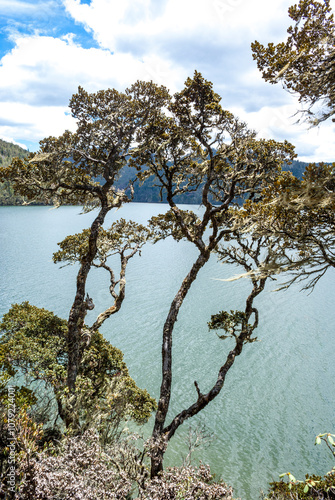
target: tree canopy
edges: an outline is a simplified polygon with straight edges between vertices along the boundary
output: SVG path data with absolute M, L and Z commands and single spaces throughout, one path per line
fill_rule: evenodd
M 14 304 L 8 312 L 4 315 L 0 324 L 0 376 L 3 383 L 13 376 L 17 386 L 17 399 L 21 398 L 21 404 L 31 404 L 37 421 L 45 422 L 46 427 L 51 426 L 58 416 L 66 423 L 67 416 L 66 407 L 66 378 L 68 358 L 67 345 L 67 321 L 58 317 L 51 312 L 25 302 L 21 304 Z M 147 422 L 156 405 L 155 400 L 150 397 L 146 390 L 139 389 L 130 376 L 121 351 L 107 342 L 99 332 L 95 331 L 88 346 L 84 350 L 79 368 L 76 390 L 77 394 L 77 424 L 83 429 L 94 421 L 105 430 L 116 425 L 123 419 L 132 419 L 139 423 Z M 3 384 L 1 398 L 5 397 L 7 391 Z
M 325 0 L 321 2 L 313 0 L 300 0 L 298 4 L 290 7 L 288 13 L 294 24 L 287 29 L 288 35 L 286 42 L 274 43 L 268 43 L 267 48 L 256 40 L 252 45 L 253 57 L 256 61 L 264 79 L 272 83 L 282 82 L 288 91 L 298 94 L 308 120 L 314 125 L 334 115 L 335 109 L 335 27 L 333 15 L 330 5 L 330 0 Z

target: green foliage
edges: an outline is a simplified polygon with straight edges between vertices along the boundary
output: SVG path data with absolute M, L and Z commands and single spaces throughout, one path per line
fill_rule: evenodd
M 25 158 L 28 154 L 27 150 L 24 149 L 19 146 L 12 143 L 7 142 L 1 139 L 0 140 L 0 165 L 5 166 L 9 165 L 14 157 Z
M 335 435 L 330 433 L 324 433 L 318 435 L 315 440 L 315 444 L 318 445 L 322 443 L 322 441 L 326 443 L 326 444 L 330 450 L 333 456 L 335 457 L 335 440 L 334 442 Z
M 19 195 L 15 195 L 12 185 L 9 181 L 5 181 L 1 183 L 0 184 L 0 206 L 22 205 L 25 201 L 25 198 Z
M 151 231 L 152 229 L 154 241 L 167 238 L 168 236 L 172 236 L 177 242 L 185 238 L 185 234 L 182 230 L 174 212 L 170 209 L 167 213 L 151 217 L 149 224 Z M 201 221 L 197 215 L 192 211 L 179 209 L 179 214 L 183 217 L 183 222 L 189 233 L 194 238 L 196 238 L 198 230 L 201 230 Z
M 218 313 L 211 316 L 211 321 L 207 323 L 210 330 L 216 330 L 223 329 L 226 333 L 226 335 L 218 335 L 220 339 L 225 339 L 231 337 L 237 338 L 242 332 L 248 332 L 247 337 L 252 333 L 253 329 L 251 325 L 247 323 L 247 314 L 243 311 L 235 311 L 231 310 L 229 314 L 227 311 L 222 311 Z
M 109 256 L 119 253 L 132 252 L 138 246 L 142 246 L 144 242 L 148 240 L 150 232 L 146 227 L 131 220 L 127 221 L 121 219 L 118 221 L 114 222 L 108 230 L 100 227 L 97 242 L 97 251 L 95 257 L 95 261 L 105 262 Z M 71 264 L 77 262 L 81 262 L 84 257 L 88 253 L 90 230 L 85 228 L 82 232 L 74 235 L 67 236 L 62 242 L 58 243 L 60 250 L 54 253 L 53 258 L 53 262 L 67 262 Z
M 282 481 L 270 483 L 271 488 L 265 500 L 290 500 L 294 499 L 299 500 L 311 500 L 320 499 L 329 500 L 335 498 L 335 470 L 323 477 L 316 475 L 309 475 L 307 474 L 304 481 L 296 481 L 294 477 L 290 474 L 287 474 L 289 481 L 288 483 Z
M 53 394 L 59 416 L 64 419 L 66 414 L 67 322 L 47 310 L 38 308 L 27 303 L 13 305 L 0 324 L 0 372 L 4 382 L 0 396 L 3 401 L 6 397 L 6 386 L 10 377 L 19 382 L 24 375 L 24 382 L 16 396 L 26 399 L 22 402 L 33 406 L 32 411 L 42 411 L 38 407 L 45 405 L 39 382 L 44 384 L 49 394 Z M 118 423 L 123 419 L 132 419 L 139 423 L 146 422 L 157 404 L 145 390 L 138 388 L 130 376 L 121 351 L 108 343 L 98 331 L 92 335 L 90 344 L 84 350 L 78 376 L 76 413 L 81 426 L 85 426 L 95 418 L 103 416 L 102 428 L 113 421 Z M 51 414 L 55 409 L 55 404 L 49 412 L 43 413 L 45 421 L 56 416 Z
M 0 324 L 0 362 L 1 372 L 12 376 L 19 373 L 32 379 L 43 380 L 50 386 L 56 389 L 62 385 L 64 379 L 67 360 L 66 349 L 66 342 L 67 322 L 59 318 L 49 311 L 32 306 L 27 302 L 20 304 L 14 304 L 4 316 Z

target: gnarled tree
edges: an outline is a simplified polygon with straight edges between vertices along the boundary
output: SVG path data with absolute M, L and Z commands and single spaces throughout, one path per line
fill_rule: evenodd
M 157 239 L 171 235 L 176 239 L 187 239 L 198 249 L 198 256 L 183 281 L 172 303 L 163 328 L 162 351 L 162 379 L 158 407 L 152 437 L 152 462 L 151 473 L 153 477 L 162 469 L 165 447 L 183 421 L 201 411 L 221 391 L 228 366 L 224 365 L 220 371 L 216 381 L 211 390 L 203 395 L 197 386 L 197 398 L 195 403 L 175 416 L 170 423 L 166 422 L 171 396 L 172 372 L 172 346 L 173 332 L 179 311 L 186 296 L 199 271 L 208 261 L 212 253 L 217 251 L 220 242 L 235 238 L 233 221 L 234 213 L 247 198 L 254 199 L 276 176 L 283 162 L 289 162 L 294 156 L 293 146 L 286 142 L 281 144 L 271 140 L 257 140 L 254 132 L 249 130 L 247 126 L 221 107 L 220 96 L 213 91 L 211 84 L 195 71 L 194 79 L 188 78 L 184 90 L 172 96 L 167 113 L 162 112 L 155 122 L 142 130 L 148 139 L 145 148 L 139 148 L 134 160 L 137 166 L 144 166 L 138 176 L 143 179 L 153 175 L 155 181 L 166 194 L 170 209 L 166 214 L 152 219 L 151 224 Z M 202 215 L 198 216 L 194 212 L 181 210 L 176 203 L 176 195 L 201 189 L 203 210 Z M 252 312 L 249 308 L 246 317 L 247 323 Z
M 158 109 L 166 103 L 167 93 L 164 87 L 158 87 L 152 83 L 138 82 L 122 93 L 112 89 L 91 94 L 80 88 L 70 101 L 70 106 L 73 117 L 77 120 L 77 131 L 73 133 L 67 131 L 59 138 L 51 137 L 41 140 L 39 153 L 32 154 L 25 160 L 17 158 L 9 167 L 0 169 L 0 180 L 8 179 L 12 181 L 15 191 L 27 197 L 29 201 L 53 202 L 56 206 L 64 204 L 77 204 L 84 205 L 86 209 L 97 208 L 97 213 L 90 228 L 85 234 L 87 241 L 85 248 L 79 259 L 80 266 L 77 276 L 76 295 L 68 318 L 68 358 L 67 385 L 70 392 L 74 392 L 79 367 L 82 354 L 82 330 L 87 310 L 94 306 L 86 295 L 86 281 L 94 260 L 97 256 L 101 230 L 106 216 L 111 209 L 131 200 L 132 196 L 132 183 L 123 191 L 117 190 L 114 185 L 122 169 L 129 161 L 134 143 L 144 144 L 138 132 L 144 125 L 153 122 Z

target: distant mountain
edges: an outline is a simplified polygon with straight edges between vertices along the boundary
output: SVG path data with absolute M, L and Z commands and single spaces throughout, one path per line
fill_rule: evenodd
M 0 167 L 9 165 L 14 157 L 18 157 L 23 158 L 28 154 L 27 150 L 19 146 L 5 141 L 0 138 Z M 24 197 L 17 195 L 15 195 L 12 187 L 9 181 L 4 181 L 6 182 L 0 183 L 0 205 L 21 205 L 24 201 Z
M 166 196 L 163 194 L 161 199 L 160 187 L 155 186 L 153 178 L 148 178 L 141 187 L 137 181 L 134 186 L 135 191 L 134 202 L 146 202 L 153 203 L 166 202 Z M 19 146 L 7 142 L 0 139 L 0 166 L 5 166 L 9 165 L 14 157 L 18 157 L 23 158 L 27 155 L 27 151 Z M 18 205 L 22 204 L 24 200 L 21 196 L 15 195 L 9 182 L 0 183 L 0 205 Z M 183 204 L 201 204 L 201 196 L 199 192 L 193 192 L 178 196 L 176 202 Z M 129 180 L 135 176 L 135 169 L 126 167 L 122 171 L 116 186 L 121 189 L 127 186 Z M 292 165 L 284 167 L 284 170 L 290 170 L 297 178 L 301 179 L 304 171 L 308 163 L 294 160 Z
M 150 178 L 144 182 L 142 186 L 135 182 L 134 189 L 135 192 L 134 197 L 134 201 L 139 202 L 151 202 L 153 203 L 166 202 L 166 196 L 164 192 L 161 199 L 160 188 L 156 186 L 153 178 Z M 201 204 L 201 194 L 198 192 L 192 192 L 180 195 L 176 198 L 176 203 L 187 204 Z M 308 163 L 296 160 L 295 159 L 291 165 L 287 165 L 282 169 L 291 171 L 297 178 L 301 179 L 304 171 Z M 135 170 L 125 166 L 122 171 L 119 179 L 117 182 L 117 186 L 121 189 L 126 187 L 130 179 L 134 177 Z
M 134 202 L 143 202 L 154 203 L 167 202 L 165 192 L 160 193 L 160 187 L 155 185 L 155 180 L 152 176 L 140 185 L 137 180 L 134 184 Z M 136 176 L 136 169 L 126 166 L 122 170 L 119 178 L 116 183 L 116 186 L 121 189 L 126 188 L 130 180 Z M 201 196 L 199 192 L 190 192 L 178 196 L 176 199 L 177 203 L 184 204 L 201 204 Z
M 18 157 L 23 158 L 27 156 L 28 152 L 27 150 L 19 146 L 12 143 L 7 142 L 1 139 L 0 140 L 0 166 L 5 166 L 9 165 L 14 157 Z
M 135 182 L 134 189 L 135 192 L 134 197 L 134 201 L 139 202 L 149 202 L 153 203 L 166 202 L 166 196 L 164 192 L 161 199 L 160 187 L 155 186 L 154 178 L 150 178 L 144 182 L 142 186 Z M 183 204 L 201 204 L 201 196 L 200 192 L 191 192 L 177 197 L 175 202 Z M 304 171 L 308 163 L 296 160 L 295 159 L 291 165 L 287 165 L 282 169 L 291 171 L 297 178 L 301 179 Z M 134 169 L 125 166 L 122 171 L 119 179 L 117 182 L 117 186 L 121 189 L 126 187 L 130 179 L 133 178 L 135 173 Z
M 293 160 L 292 164 L 291 165 L 287 165 L 283 167 L 283 170 L 291 171 L 296 178 L 302 179 L 302 177 L 306 167 L 309 163 L 300 161 L 298 160 Z

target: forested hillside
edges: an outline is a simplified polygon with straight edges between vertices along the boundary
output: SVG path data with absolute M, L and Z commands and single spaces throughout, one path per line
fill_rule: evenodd
M 18 157 L 23 158 L 27 155 L 27 151 L 19 146 L 5 141 L 0 138 L 0 167 L 9 165 L 14 157 Z M 23 203 L 24 199 L 22 196 L 14 194 L 10 181 L 6 181 L 0 184 L 0 205 L 18 205 Z
M 296 178 L 297 177 L 298 179 L 302 179 L 303 174 L 308 163 L 297 160 L 293 160 L 292 164 L 283 168 L 283 170 L 287 170 L 292 172 Z
M 134 202 L 140 202 L 157 203 L 162 201 L 166 203 L 166 197 L 164 192 L 161 199 L 160 187 L 156 186 L 153 179 L 147 179 L 141 188 L 137 182 L 134 187 Z M 23 158 L 27 155 L 27 151 L 19 146 L 7 142 L 0 139 L 0 166 L 8 166 L 11 162 L 12 158 L 17 157 Z M 0 205 L 19 205 L 24 202 L 24 198 L 18 195 L 15 195 L 9 181 L 0 184 Z M 197 192 L 189 192 L 178 196 L 178 203 L 195 204 L 201 204 L 201 195 L 199 191 Z M 134 170 L 127 167 L 122 170 L 120 178 L 115 185 L 121 189 L 127 185 L 129 180 L 134 176 Z M 284 169 L 290 170 L 297 178 L 301 179 L 307 163 L 296 160 L 290 166 Z

